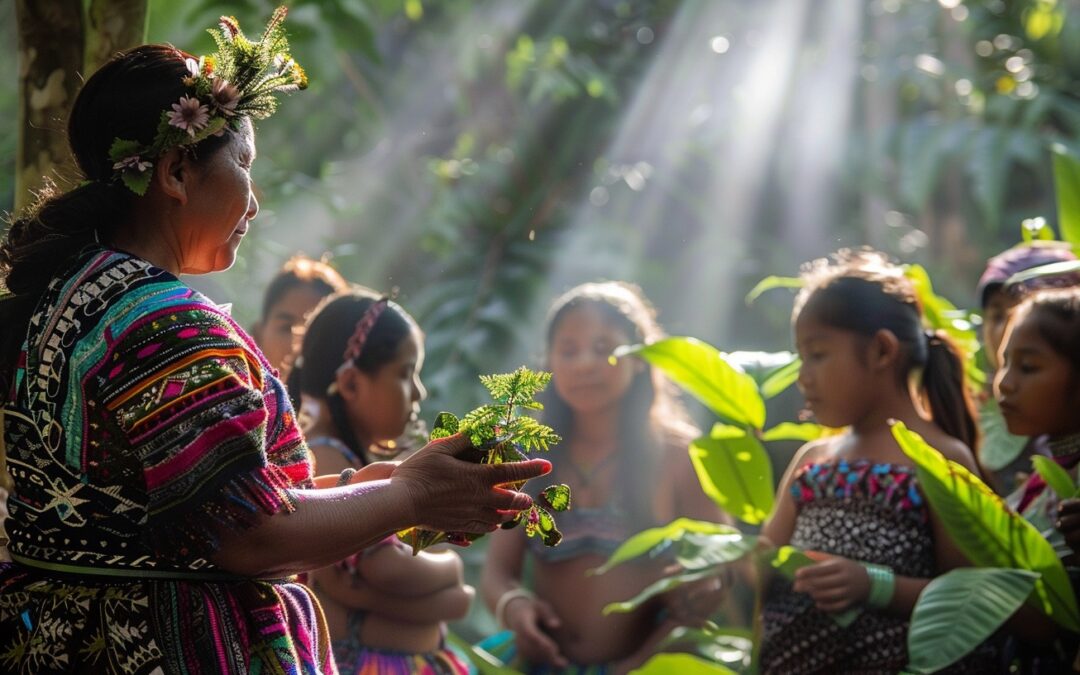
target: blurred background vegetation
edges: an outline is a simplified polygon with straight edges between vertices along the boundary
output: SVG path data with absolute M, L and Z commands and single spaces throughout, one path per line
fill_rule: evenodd
M 642 285 L 671 333 L 694 335 L 726 349 L 787 349 L 790 297 L 774 292 L 747 309 L 742 298 L 762 276 L 795 274 L 800 263 L 845 245 L 869 244 L 930 269 L 938 289 L 961 306 L 973 304 L 974 285 L 986 257 L 1018 241 L 1022 218 L 1055 218 L 1050 145 L 1080 146 L 1080 3 L 1075 0 L 654 0 L 294 0 L 289 21 L 295 55 L 313 82 L 259 127 L 257 174 L 262 209 L 234 270 L 193 281 L 251 325 L 263 284 L 290 253 L 329 253 L 350 280 L 397 293 L 427 332 L 428 360 L 423 374 L 434 398 L 425 410 L 467 411 L 483 395 L 474 375 L 538 362 L 544 311 L 553 296 L 575 283 L 600 278 L 623 278 Z M 272 0 L 220 0 L 189 2 L 113 0 L 113 5 L 146 6 L 146 40 L 171 42 L 199 54 L 212 49 L 206 30 L 223 14 L 233 14 L 254 34 L 273 8 Z M 0 113 L 9 129 L 0 136 L 0 209 L 13 209 L 20 45 L 14 6 L 62 4 L 89 9 L 103 0 L 0 3 Z M 54 118 L 45 132 L 61 133 L 62 121 Z

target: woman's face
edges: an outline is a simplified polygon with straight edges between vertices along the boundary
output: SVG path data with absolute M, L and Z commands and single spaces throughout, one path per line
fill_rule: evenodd
M 634 342 L 632 336 L 616 325 L 596 306 L 587 303 L 565 312 L 559 320 L 552 337 L 549 360 L 556 392 L 577 415 L 615 409 L 631 385 L 636 374 L 643 371 L 645 365 L 635 359 L 620 359 L 614 365 L 608 360 L 616 347 Z
M 291 364 L 296 350 L 299 346 L 303 327 L 308 316 L 323 298 L 323 294 L 310 284 L 301 282 L 284 293 L 279 300 L 270 307 L 266 317 L 259 323 L 256 333 L 259 345 L 269 362 L 283 374 Z
M 372 443 L 389 441 L 401 436 L 410 420 L 419 413 L 419 404 L 427 395 L 419 375 L 423 362 L 424 355 L 422 339 L 416 330 L 411 330 L 401 343 L 394 358 L 370 374 L 357 371 L 357 395 L 351 402 L 351 415 L 358 431 L 357 435 L 366 442 Z
M 1068 434 L 1080 430 L 1080 416 L 1075 415 L 1080 394 L 1077 390 L 1076 374 L 1068 360 L 1052 348 L 1040 335 L 1033 312 L 1021 309 L 1022 314 L 1015 316 L 1005 333 L 1003 346 L 1000 353 L 1002 358 L 995 379 L 995 394 L 1010 433 L 1022 436 L 1049 434 L 1053 436 Z
M 192 182 L 187 192 L 188 198 L 182 210 L 178 231 L 182 272 L 192 274 L 206 273 L 228 269 L 235 261 L 237 249 L 259 207 L 253 192 L 250 173 L 256 152 L 251 123 L 245 120 L 239 131 L 229 133 L 227 142 L 210 156 L 192 163 Z

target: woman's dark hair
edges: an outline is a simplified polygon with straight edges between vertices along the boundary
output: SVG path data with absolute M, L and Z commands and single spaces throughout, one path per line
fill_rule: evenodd
M 354 288 L 326 297 L 312 314 L 306 326 L 299 357 L 290 372 L 288 389 L 325 401 L 337 436 L 359 457 L 365 457 L 359 441 L 348 421 L 342 396 L 330 390 L 344 361 L 347 345 L 365 314 L 382 296 L 369 289 Z M 351 362 L 361 372 L 372 374 L 397 357 L 403 341 L 411 332 L 420 330 L 413 318 L 396 303 L 390 302 L 367 333 L 360 353 Z
M 169 45 L 143 45 L 117 55 L 86 81 L 76 98 L 68 119 L 68 143 L 84 182 L 72 190 L 61 193 L 51 183 L 38 194 L 37 202 L 13 219 L 0 247 L 0 279 L 8 294 L 0 303 L 0 380 L 9 376 L 27 329 L 28 321 L 49 282 L 74 262 L 82 251 L 97 241 L 109 242 L 116 227 L 125 224 L 137 196 L 115 178 L 109 152 L 115 138 L 128 139 L 150 146 L 164 113 L 188 91 L 182 80 L 188 74 L 184 59 L 192 56 Z M 185 150 L 206 158 L 228 142 L 228 133 L 211 137 Z
M 1068 360 L 1075 374 L 1080 374 L 1080 287 L 1039 291 L 1025 299 L 1013 312 L 1012 324 L 1025 314 L 1029 314 L 1040 337 L 1047 342 L 1054 351 Z
M 804 285 L 796 300 L 793 319 L 806 315 L 823 324 L 868 338 L 883 330 L 891 332 L 900 343 L 903 351 L 897 374 L 898 384 L 906 389 L 912 372 L 921 368 L 920 389 L 929 407 L 933 421 L 946 433 L 960 440 L 978 456 L 979 435 L 976 412 L 964 379 L 963 359 L 945 332 L 924 330 L 922 321 L 923 310 L 914 286 L 900 267 L 892 263 L 884 254 L 868 249 L 843 249 L 830 257 L 813 261 L 802 268 Z
M 285 262 L 269 283 L 264 294 L 261 312 L 261 320 L 268 320 L 271 309 L 288 293 L 295 288 L 309 287 L 324 297 L 334 293 L 348 290 L 348 282 L 325 259 L 316 260 L 303 255 L 295 255 Z
M 619 494 L 630 518 L 636 523 L 656 523 L 651 504 L 655 486 L 655 471 L 663 460 L 664 451 L 676 446 L 685 449 L 697 434 L 674 387 L 660 371 L 646 364 L 644 368 L 636 374 L 621 401 L 618 426 L 619 458 L 616 470 L 620 487 Z M 632 343 L 650 343 L 665 337 L 654 310 L 638 286 L 622 282 L 600 282 L 577 286 L 556 299 L 548 313 L 546 343 L 549 354 L 560 322 L 572 311 L 584 307 L 597 309 L 609 324 L 626 333 Z M 558 394 L 553 382 L 539 397 L 544 404 L 543 421 L 567 440 L 573 430 L 574 412 Z M 567 452 L 556 446 L 552 464 L 559 466 L 558 455 Z

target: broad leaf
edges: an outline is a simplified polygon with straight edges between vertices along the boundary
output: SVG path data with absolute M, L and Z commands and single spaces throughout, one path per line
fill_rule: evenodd
M 1058 221 L 1062 239 L 1076 247 L 1080 246 L 1080 161 L 1061 144 L 1054 144 L 1052 148 L 1055 192 L 1057 201 Z
M 690 446 L 690 457 L 704 492 L 725 511 L 745 522 L 754 525 L 762 523 L 772 510 L 774 497 L 772 466 L 768 455 L 758 440 L 753 436 L 734 428 L 717 425 L 709 436 L 696 439 Z
M 664 526 L 645 530 L 632 536 L 619 546 L 604 564 L 599 567 L 589 571 L 589 574 L 602 574 L 622 563 L 644 555 L 661 546 L 667 547 L 680 540 L 687 532 L 710 534 L 739 534 L 739 531 L 731 526 L 685 518 L 680 518 Z
M 686 627 L 675 628 L 657 647 L 658 651 L 690 651 L 712 662 L 729 665 L 742 671 L 750 665 L 753 646 L 753 634 L 750 630 L 728 626 L 722 626 L 709 629 L 701 629 Z
M 661 370 L 673 381 L 698 399 L 720 417 L 738 425 L 761 429 L 765 421 L 765 406 L 753 379 L 729 363 L 722 352 L 708 344 L 691 337 L 672 337 L 647 345 L 620 346 L 615 352 L 615 358 L 630 356 L 640 357 Z
M 1013 435 L 1009 433 L 999 407 L 995 399 L 990 396 L 979 408 L 979 421 L 983 437 L 980 449 L 980 462 L 988 469 L 999 472 L 1019 457 L 1027 442 L 1026 438 Z
M 766 291 L 778 288 L 790 288 L 792 289 L 801 288 L 804 284 L 801 278 L 797 277 L 769 276 L 758 282 L 750 292 L 746 295 L 745 300 L 747 306 L 751 304 Z
M 761 395 L 766 399 L 770 399 L 788 389 L 798 378 L 801 367 L 801 359 L 796 357 L 790 363 L 777 369 L 770 373 L 766 380 L 761 384 Z
M 908 636 L 909 670 L 919 673 L 937 672 L 965 656 L 985 641 L 1020 607 L 1031 594 L 1039 575 L 1031 571 L 1003 568 L 957 568 L 934 579 L 923 589 L 913 610 Z
M 674 575 L 665 577 L 654 582 L 630 600 L 607 604 L 602 611 L 605 616 L 614 613 L 627 613 L 632 612 L 649 600 L 659 595 L 693 582 L 720 575 L 725 570 L 720 565 L 706 569 L 689 572 L 681 572 Z
M 819 439 L 827 433 L 827 428 L 820 424 L 808 423 L 798 423 L 784 422 L 764 432 L 761 437 L 762 441 L 798 440 L 805 442 Z
M 710 662 L 689 654 L 675 653 L 661 653 L 652 657 L 641 667 L 632 671 L 633 675 L 668 675 L 675 673 L 682 675 L 736 675 L 736 671 L 730 669 L 722 665 Z
M 892 426 L 893 434 L 903 451 L 915 464 L 920 485 L 934 511 L 958 547 L 973 564 L 978 566 L 1017 568 L 1039 573 L 1042 577 L 1035 583 L 1036 593 L 1029 602 L 1059 624 L 1074 632 L 1080 632 L 1080 614 L 1073 591 L 1063 565 L 1052 547 L 1032 525 L 1009 508 L 999 496 L 961 465 L 948 460 L 919 436 L 899 422 Z
M 709 534 L 688 532 L 679 541 L 674 543 L 676 561 L 687 571 L 697 571 L 736 561 L 744 557 L 754 550 L 758 541 L 758 537 L 736 533 L 718 533 Z
M 1035 470 L 1057 494 L 1063 500 L 1080 496 L 1077 486 L 1066 470 L 1051 458 L 1039 455 L 1032 457 L 1033 466 Z

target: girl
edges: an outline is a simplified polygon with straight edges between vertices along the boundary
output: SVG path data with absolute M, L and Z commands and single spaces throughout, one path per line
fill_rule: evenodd
M 289 259 L 275 275 L 268 285 L 264 294 L 260 318 L 254 327 L 253 336 L 270 363 L 286 377 L 298 339 L 298 334 L 308 316 L 323 298 L 333 293 L 346 290 L 348 285 L 344 278 L 325 260 L 315 260 L 302 255 L 296 255 Z
M 923 331 L 921 306 L 903 271 L 874 250 L 845 251 L 806 265 L 793 317 L 796 346 L 802 361 L 798 384 L 812 413 L 825 426 L 848 429 L 842 434 L 810 443 L 798 452 L 781 482 L 775 510 L 762 533 L 776 545 L 790 544 L 820 553 L 821 561 L 798 571 L 793 586 L 775 578 L 767 591 L 763 615 L 762 673 L 898 672 L 906 665 L 906 626 L 918 594 L 934 576 L 966 562 L 927 506 L 918 489 L 913 468 L 890 434 L 889 420 L 901 420 L 949 458 L 978 473 L 972 450 L 977 440 L 975 419 L 964 384 L 961 360 L 944 335 Z M 994 666 L 987 648 L 954 666 L 954 670 L 984 672 Z M 853 607 L 863 608 L 856 622 L 843 629 L 828 616 Z
M 516 649 L 532 672 L 625 672 L 646 659 L 673 624 L 661 620 L 663 605 L 685 618 L 706 616 L 717 600 L 705 592 L 663 598 L 632 613 L 601 616 L 604 605 L 631 597 L 660 575 L 656 562 L 622 566 L 603 576 L 587 576 L 587 571 L 601 564 L 630 534 L 684 515 L 716 522 L 719 514 L 701 490 L 686 452 L 694 431 L 660 374 L 642 361 L 626 359 L 609 364 L 610 353 L 620 345 L 652 341 L 662 336 L 653 311 L 636 287 L 618 282 L 581 285 L 557 299 L 549 315 L 547 334 L 548 366 L 553 373 L 543 419 L 565 439 L 551 454 L 558 473 L 554 481 L 567 483 L 573 492 L 573 509 L 559 515 L 558 524 L 565 538 L 558 547 L 547 548 L 516 530 L 497 533 L 492 539 L 481 583 L 483 595 L 500 625 L 512 631 Z M 522 586 L 525 561 L 532 563 L 532 591 Z
M 422 334 L 413 319 L 399 306 L 365 289 L 331 295 L 310 318 L 292 380 L 306 402 L 318 402 L 317 413 L 308 431 L 309 444 L 321 474 L 342 474 L 347 481 L 351 473 L 372 463 L 368 449 L 397 438 L 417 415 L 419 402 L 426 394 L 418 375 L 423 361 Z M 391 535 L 376 546 L 335 565 L 313 572 L 312 585 L 323 606 L 341 673 L 469 673 L 469 668 L 443 645 L 444 622 L 465 616 L 475 591 L 463 583 L 463 567 L 456 552 L 412 554 L 411 549 Z
M 999 357 L 1000 366 L 995 379 L 995 392 L 1010 433 L 1025 436 L 1046 436 L 1050 456 L 1075 478 L 1080 457 L 1080 418 L 1076 414 L 1080 400 L 1080 289 L 1043 290 L 1027 298 L 1013 311 L 1006 328 Z M 1059 505 L 1059 498 L 1036 472 L 1007 499 L 1010 505 L 1044 533 L 1069 565 L 1075 565 L 1080 544 L 1080 521 L 1077 517 L 1077 500 L 1065 500 Z M 1068 670 L 1076 647 L 1075 637 L 1056 644 L 1046 644 L 1045 635 L 1054 631 L 1047 626 L 1042 644 L 1035 645 L 1013 640 L 1021 672 L 1064 672 Z

